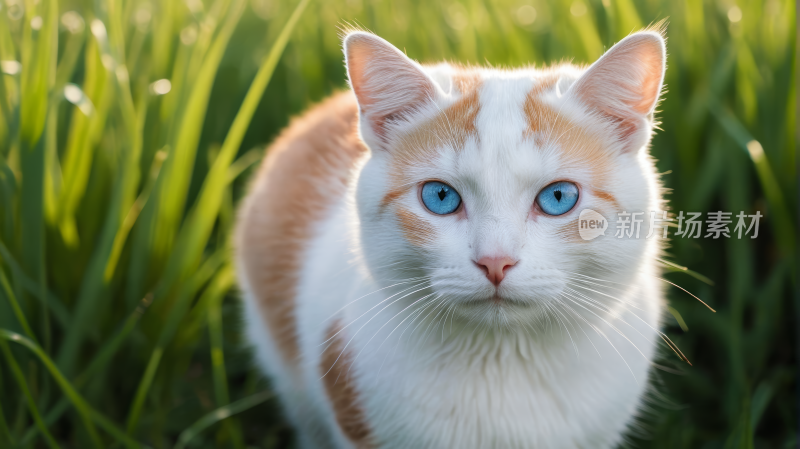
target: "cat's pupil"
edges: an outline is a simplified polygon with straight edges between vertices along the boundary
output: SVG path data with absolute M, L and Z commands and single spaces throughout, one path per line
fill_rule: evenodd
M 562 192 L 558 190 L 557 189 L 554 193 L 554 195 L 557 201 L 561 201 L 560 200 L 562 196 Z
M 438 197 L 439 197 L 441 201 L 443 201 L 447 194 L 447 191 L 444 189 L 446 188 L 441 188 L 439 192 L 438 193 Z

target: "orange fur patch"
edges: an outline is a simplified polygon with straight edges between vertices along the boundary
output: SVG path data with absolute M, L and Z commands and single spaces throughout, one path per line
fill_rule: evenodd
M 541 96 L 545 91 L 553 88 L 558 79 L 556 73 L 548 73 L 529 93 L 523 106 L 529 126 L 527 134 L 535 138 L 537 146 L 543 146 L 549 143 L 556 143 L 559 147 L 563 163 L 568 167 L 583 168 L 588 167 L 592 172 L 592 186 L 600 186 L 607 185 L 614 168 L 614 156 L 603 144 L 601 139 L 589 133 L 579 124 L 572 121 L 563 115 L 559 115 L 551 106 L 542 101 Z M 611 201 L 618 206 L 614 197 L 602 191 L 595 190 L 601 199 Z
M 299 349 L 295 311 L 295 296 L 301 268 L 303 252 L 312 236 L 312 226 L 324 218 L 329 209 L 345 192 L 350 173 L 359 157 L 367 152 L 357 133 L 358 107 L 352 92 L 336 94 L 294 121 L 270 147 L 240 211 L 235 237 L 236 247 L 246 279 L 257 301 L 262 316 L 282 356 L 293 367 L 299 356 Z
M 423 247 L 428 245 L 436 239 L 435 230 L 426 222 L 413 213 L 404 208 L 398 208 L 396 213 L 398 220 L 400 226 L 406 239 L 412 244 L 418 247 Z
M 384 211 L 389 205 L 395 201 L 404 194 L 407 189 L 395 189 L 387 192 L 384 196 L 381 201 L 380 208 L 381 211 Z
M 468 77 L 464 74 L 458 82 L 454 81 L 459 86 L 465 88 L 469 87 L 456 102 L 444 110 L 434 118 L 418 126 L 412 131 L 404 135 L 392 151 L 397 154 L 395 161 L 400 164 L 406 165 L 431 163 L 435 156 L 437 147 L 444 142 L 450 143 L 455 149 L 460 149 L 464 144 L 467 138 L 475 135 L 475 120 L 480 109 L 479 96 L 480 80 L 476 77 Z M 395 167 L 397 172 L 402 172 L 402 167 Z
M 456 89 L 461 93 L 461 97 L 434 118 L 420 125 L 404 136 L 391 151 L 395 153 L 391 171 L 391 185 L 381 204 L 382 210 L 395 201 L 410 188 L 408 170 L 414 167 L 432 164 L 436 157 L 437 148 L 445 142 L 450 144 L 457 150 L 461 149 L 469 136 L 476 137 L 475 120 L 480 109 L 479 94 L 481 79 L 477 73 L 463 71 L 453 75 L 452 81 Z M 418 232 L 426 228 L 432 232 L 428 225 L 406 210 L 398 211 L 398 215 L 405 234 L 413 244 L 417 245 L 422 242 Z
M 320 372 L 324 375 L 323 381 L 327 396 L 332 404 L 337 422 L 345 436 L 358 448 L 363 449 L 374 447 L 370 428 L 365 417 L 364 411 L 359 402 L 359 394 L 355 387 L 350 381 L 349 375 L 352 364 L 352 353 L 345 348 L 346 341 L 342 332 L 342 323 L 336 320 L 327 330 L 326 340 L 331 340 L 329 346 L 324 350 L 320 363 Z
M 546 91 L 553 88 L 558 79 L 557 73 L 553 72 L 545 72 L 539 79 L 538 77 L 534 86 L 527 96 L 523 108 L 528 124 L 528 128 L 526 131 L 526 136 L 538 136 L 543 132 L 550 129 L 557 120 L 557 114 L 547 105 L 541 101 L 540 97 Z
M 563 240 L 567 242 L 574 243 L 582 243 L 589 242 L 589 240 L 585 240 L 580 237 L 579 228 L 578 218 L 571 220 L 558 228 L 557 227 L 556 234 Z
M 474 92 L 480 87 L 481 79 L 478 73 L 465 68 L 461 68 L 452 75 L 451 79 L 454 87 L 463 95 L 467 93 Z
M 621 211 L 622 209 L 619 204 L 615 196 L 609 193 L 604 191 L 600 191 L 595 189 L 596 190 L 592 190 L 593 195 L 611 204 L 615 211 Z

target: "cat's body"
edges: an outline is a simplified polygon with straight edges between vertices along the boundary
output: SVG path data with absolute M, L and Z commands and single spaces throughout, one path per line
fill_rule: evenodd
M 273 146 L 241 211 L 236 243 L 240 283 L 244 292 L 247 328 L 261 366 L 270 375 L 292 422 L 297 426 L 301 447 L 462 448 L 602 448 L 617 445 L 641 404 L 656 346 L 662 303 L 656 259 L 660 249 L 658 239 L 615 239 L 610 234 L 587 242 L 578 236 L 577 213 L 589 207 L 613 221 L 617 212 L 661 210 L 661 193 L 653 165 L 645 150 L 663 74 L 663 40 L 650 31 L 629 37 L 586 72 L 568 65 L 546 70 L 505 71 L 416 65 L 379 38 L 356 32 L 346 38 L 346 54 L 353 93 L 337 94 L 293 124 Z M 570 211 L 558 216 L 545 214 L 539 193 L 557 180 L 577 185 L 581 195 Z M 437 215 L 423 197 L 425 186 L 433 182 L 459 191 L 458 210 Z M 621 90 L 638 75 L 642 99 Z M 606 80 L 614 64 L 628 64 L 628 72 Z M 596 96 L 601 87 L 617 97 L 615 103 Z M 641 237 L 649 232 L 645 219 Z

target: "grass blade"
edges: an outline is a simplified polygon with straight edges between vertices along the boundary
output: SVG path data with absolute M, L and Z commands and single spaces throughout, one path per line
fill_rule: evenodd
M 18 334 L 4 329 L 0 329 L 0 347 L 6 354 L 10 356 L 10 349 L 5 341 L 13 341 L 31 350 L 45 366 L 83 418 L 86 427 L 93 441 L 97 447 L 103 447 L 96 433 L 92 420 L 96 421 L 105 430 L 119 442 L 131 448 L 142 447 L 138 443 L 125 436 L 123 432 L 109 420 L 92 408 L 75 390 L 58 369 L 55 364 L 39 346 L 32 341 Z M 40 429 L 46 437 L 50 434 L 43 425 Z M 43 423 L 39 414 L 38 420 Z M 56 443 L 53 447 L 59 447 Z
M 27 276 L 19 264 L 0 238 L 0 256 L 10 267 L 13 274 L 13 279 L 20 283 L 25 290 L 32 294 L 50 309 L 50 311 L 56 318 L 63 329 L 67 329 L 72 321 L 69 312 L 61 301 L 49 292 L 40 292 L 37 283 Z
M 221 313 L 221 303 L 224 296 L 231 288 L 235 280 L 233 270 L 228 264 L 216 276 L 209 287 L 205 292 L 209 295 L 208 302 L 208 319 L 209 335 L 211 343 L 211 355 L 215 396 L 218 406 L 228 405 L 229 399 L 227 384 L 227 377 L 225 367 L 224 358 L 222 324 Z
M 9 347 L 2 334 L 3 330 L 0 330 L 0 349 L 3 353 L 15 379 L 20 389 L 27 400 L 28 407 L 29 411 L 37 426 L 45 437 L 48 446 L 52 448 L 58 448 L 60 447 L 48 430 L 43 421 L 29 388 L 22 371 L 13 356 Z
M 194 438 L 204 430 L 214 424 L 233 415 L 240 413 L 258 405 L 272 398 L 275 394 L 270 391 L 264 391 L 234 402 L 227 406 L 221 407 L 207 414 L 181 433 L 177 443 L 174 449 L 183 449 Z
M 86 190 L 95 150 L 106 121 L 107 112 L 113 93 L 109 71 L 103 66 L 102 57 L 109 54 L 101 50 L 108 47 L 105 26 L 96 18 L 92 23 L 92 35 L 87 46 L 84 66 L 85 78 L 82 89 L 84 96 L 93 106 L 91 116 L 76 106 L 73 110 L 72 118 L 63 158 L 63 178 L 59 204 L 59 224 L 63 240 L 70 247 L 75 247 L 79 244 L 74 214 Z
M 7 345 L 6 340 L 15 342 L 31 350 L 42 362 L 70 400 L 78 411 L 82 418 L 85 426 L 95 446 L 99 448 L 103 447 L 97 434 L 91 419 L 90 407 L 75 391 L 63 376 L 52 361 L 38 345 L 29 339 L 10 331 L 4 329 L 0 329 L 0 339 L 2 339 L 2 349 L 10 354 L 10 350 Z M 44 424 L 40 415 L 37 420 Z
M 155 264 L 160 269 L 163 262 L 173 245 L 173 240 L 183 215 L 186 196 L 209 99 L 218 68 L 230 38 L 242 14 L 245 4 L 244 0 L 234 0 L 221 29 L 204 59 L 197 76 L 180 122 L 175 141 L 154 187 L 153 196 L 142 212 L 133 241 L 133 250 L 128 277 L 131 283 L 127 294 L 129 300 L 140 297 L 149 280 L 147 276 L 147 266 Z
M 16 296 L 12 290 L 4 271 L 0 267 L 0 286 L 2 286 L 4 292 L 20 324 L 27 335 L 34 341 L 36 341 L 34 334 L 16 298 Z
M 42 139 L 47 119 L 50 90 L 55 80 L 58 40 L 57 20 L 58 14 L 58 6 L 55 0 L 49 0 L 46 5 L 39 5 L 41 24 L 38 30 L 33 29 L 32 20 L 24 21 L 20 111 L 21 115 L 21 145 L 20 159 L 22 170 L 26 175 L 22 180 L 20 204 L 21 218 L 25 225 L 21 227 L 22 257 L 23 264 L 28 272 L 34 273 L 40 294 L 46 292 L 45 280 L 44 215 L 45 162 L 45 139 Z M 38 12 L 33 9 L 29 11 L 31 19 Z
M 16 447 L 17 444 L 9 428 L 3 409 L 2 404 L 0 404 L 0 438 L 7 440 L 7 441 L 11 447 Z M 0 375 L 0 384 L 2 384 L 2 378 Z
M 147 185 L 131 207 L 116 234 L 104 273 L 104 279 L 106 283 L 110 282 L 130 231 L 142 210 L 149 200 L 153 185 L 157 179 L 161 169 L 162 164 L 167 154 L 159 151 L 155 156 L 150 171 L 150 179 Z
M 792 222 L 792 217 L 783 198 L 783 194 L 761 145 L 731 112 L 713 103 L 711 109 L 714 116 L 723 128 L 749 156 L 755 167 L 762 188 L 771 207 L 774 217 L 770 221 L 774 223 L 775 229 L 781 243 L 781 248 L 787 256 L 793 257 L 795 249 L 795 232 L 796 228 Z
M 210 343 L 210 353 L 212 364 L 212 376 L 217 407 L 229 405 L 228 378 L 225 364 L 221 304 L 226 294 L 230 289 L 235 281 L 234 273 L 231 266 L 227 265 L 220 271 L 206 291 L 208 299 L 207 319 Z M 229 418 L 224 424 L 232 439 L 233 445 L 238 448 L 244 447 L 243 438 L 239 424 Z
M 173 282 L 192 270 L 194 265 L 191 261 L 198 260 L 212 231 L 214 223 L 218 215 L 225 191 L 224 187 L 228 184 L 228 170 L 240 146 L 255 111 L 271 78 L 277 64 L 296 24 L 310 0 L 301 0 L 295 8 L 259 69 L 236 116 L 217 157 L 204 182 L 197 200 L 178 238 L 176 246 L 166 270 L 167 283 Z M 178 270 L 185 270 L 181 274 Z
M 140 176 L 138 168 L 142 147 L 142 136 L 146 107 L 144 93 L 137 109 L 132 98 L 127 69 L 122 65 L 117 65 L 114 71 L 114 78 L 120 112 L 125 124 L 125 135 L 129 145 L 118 162 L 118 173 L 121 173 L 114 185 L 114 191 L 100 240 L 95 249 L 89 266 L 85 274 L 75 309 L 74 326 L 66 336 L 58 356 L 58 362 L 66 374 L 71 374 L 88 324 L 98 301 L 107 286 L 106 271 L 114 250 L 114 244 L 121 230 L 125 225 L 125 215 L 134 203 Z M 124 60 L 117 54 L 115 61 Z M 99 27 L 96 20 L 93 26 Z
M 210 278 L 223 262 L 226 252 L 221 250 L 208 258 L 180 292 L 177 299 L 168 313 L 158 339 L 156 346 L 152 352 L 143 376 L 142 376 L 129 412 L 125 431 L 130 435 L 135 431 L 141 411 L 166 347 L 172 340 L 180 324 L 189 308 L 194 295 L 201 287 Z M 159 289 L 154 297 L 161 296 L 166 289 Z
M 126 427 L 126 435 L 132 435 L 135 430 L 138 423 L 140 413 L 154 378 L 163 354 L 164 349 L 159 344 L 152 352 L 145 370 L 135 394 L 133 403 L 129 412 Z
M 58 5 L 56 0 L 48 0 L 46 6 L 39 6 L 41 22 L 38 30 L 33 29 L 31 20 L 37 13 L 36 9 L 29 11 L 29 19 L 24 21 L 22 61 L 23 71 L 21 90 L 21 139 L 27 148 L 34 148 L 42 135 L 45 125 L 48 107 L 49 92 L 55 80 L 55 75 L 58 41 L 57 19 L 58 15 Z
M 147 295 L 128 317 L 116 335 L 105 343 L 100 349 L 84 371 L 74 379 L 74 385 L 77 390 L 93 378 L 96 373 L 105 368 L 136 326 L 152 300 L 152 295 Z M 65 397 L 45 415 L 44 419 L 45 425 L 53 425 L 67 409 L 70 401 Z M 28 430 L 22 438 L 22 445 L 31 444 L 38 431 L 35 427 Z M 117 440 L 130 438 L 120 431 Z M 104 429 L 115 435 L 107 426 L 100 424 Z M 125 445 L 131 446 L 131 441 Z
M 245 6 L 244 0 L 234 0 L 223 25 L 205 57 L 190 95 L 176 138 L 174 147 L 164 167 L 165 176 L 159 179 L 157 189 L 159 213 L 156 217 L 158 223 L 153 238 L 154 248 L 158 254 L 165 254 L 173 244 L 174 236 L 181 221 L 194 162 L 211 91 L 221 59 Z

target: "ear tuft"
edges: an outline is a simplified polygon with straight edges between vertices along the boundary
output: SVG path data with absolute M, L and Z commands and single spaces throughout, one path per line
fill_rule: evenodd
M 387 122 L 401 118 L 416 111 L 438 94 L 437 86 L 425 73 L 420 65 L 410 59 L 389 43 L 378 36 L 362 31 L 355 31 L 346 35 L 343 43 L 347 69 L 350 84 L 357 97 L 361 112 L 368 121 L 374 133 L 379 137 L 385 137 Z
M 632 34 L 615 45 L 590 67 L 570 88 L 570 93 L 592 108 L 598 111 L 621 125 L 623 134 L 628 135 L 635 132 L 642 120 L 649 119 L 657 104 L 661 91 L 666 63 L 666 52 L 664 39 L 658 30 L 649 30 Z

